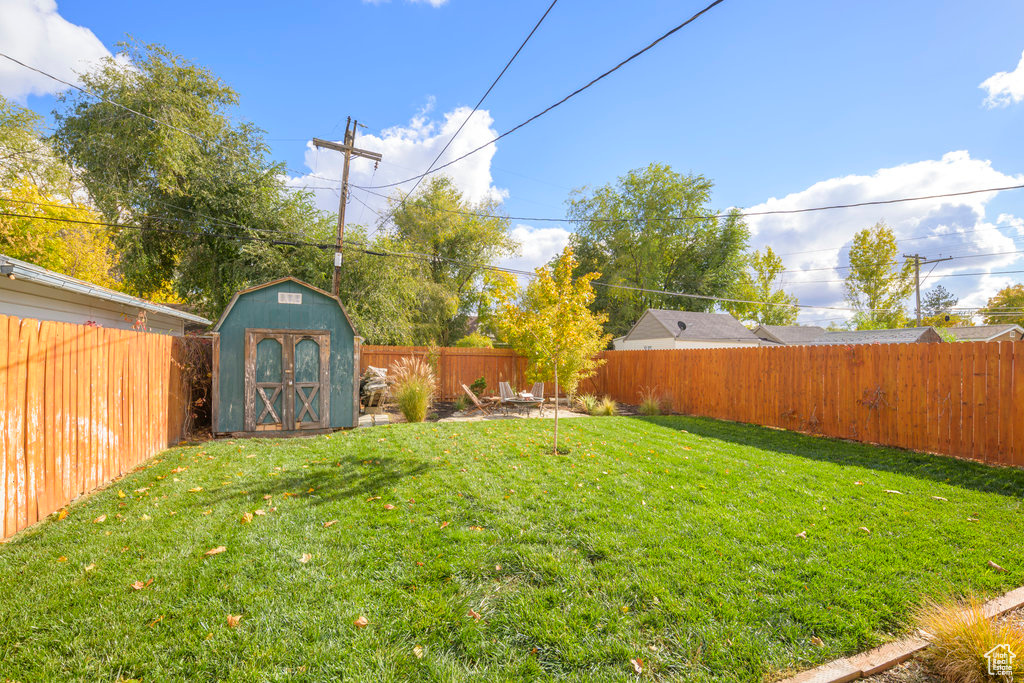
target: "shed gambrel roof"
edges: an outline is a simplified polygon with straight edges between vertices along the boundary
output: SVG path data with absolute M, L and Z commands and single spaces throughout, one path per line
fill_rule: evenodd
M 233 296 L 230 302 L 221 315 L 211 332 L 215 333 L 219 333 L 221 326 L 240 297 L 246 294 L 284 282 L 289 281 L 334 300 L 338 305 L 355 336 L 360 336 L 356 327 L 344 306 L 339 299 L 330 293 L 316 287 L 291 276 L 284 277 L 237 291 Z
M 649 315 L 663 325 L 666 331 L 666 336 L 679 339 L 741 341 L 757 342 L 758 338 L 748 329 L 728 313 L 712 313 L 657 309 L 648 309 L 625 337 L 627 339 L 643 318 Z M 680 328 L 679 322 L 685 323 L 685 330 Z
M 821 337 L 809 344 L 815 345 L 835 345 L 844 344 L 849 345 L 883 343 L 900 343 L 941 342 L 943 338 L 931 327 L 919 327 L 915 328 L 904 328 L 873 330 L 858 330 L 825 332 Z

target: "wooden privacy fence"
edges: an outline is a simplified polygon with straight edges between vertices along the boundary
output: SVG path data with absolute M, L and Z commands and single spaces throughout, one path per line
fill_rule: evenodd
M 66 505 L 79 495 L 116 478 L 178 439 L 187 405 L 179 370 L 172 361 L 173 337 L 163 335 L 0 316 L 0 538 L 6 538 Z
M 670 403 L 673 412 L 724 419 L 974 459 L 985 463 L 1024 466 L 1024 342 L 942 343 L 835 346 L 793 346 L 695 350 L 611 351 L 599 354 L 606 361 L 593 378 L 582 383 L 579 392 L 606 395 L 622 403 L 637 404 L 642 390 L 651 389 Z M 496 391 L 498 380 L 524 387 L 526 362 L 508 349 L 442 349 L 440 355 L 441 399 L 453 399 L 461 392 L 461 385 L 484 375 L 490 391 Z M 427 356 L 427 347 L 363 346 L 362 366 L 388 367 L 402 356 Z
M 581 389 L 607 395 L 621 402 L 636 403 L 640 389 L 651 388 L 670 401 L 673 412 L 731 420 L 967 458 L 993 464 L 1024 466 L 1024 342 L 971 342 L 834 346 L 795 346 L 697 350 L 604 352 L 605 366 Z
M 462 384 L 469 385 L 481 376 L 487 381 L 487 392 L 497 394 L 499 381 L 507 381 L 517 388 L 525 381 L 526 360 L 510 349 L 488 349 L 441 347 L 438 351 L 438 397 L 442 400 L 452 400 L 463 394 Z M 365 371 L 368 366 L 390 368 L 393 363 L 404 357 L 415 357 L 426 359 L 431 351 L 428 347 L 416 346 L 384 346 L 362 345 L 360 371 Z

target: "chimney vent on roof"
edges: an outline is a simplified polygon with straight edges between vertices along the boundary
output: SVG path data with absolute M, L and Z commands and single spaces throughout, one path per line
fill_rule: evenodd
M 686 327 L 686 323 L 682 321 L 678 321 L 677 325 L 678 325 L 680 332 L 685 331 Z

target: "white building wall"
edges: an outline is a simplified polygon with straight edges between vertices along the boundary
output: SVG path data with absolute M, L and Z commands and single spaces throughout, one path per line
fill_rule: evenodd
M 79 293 L 15 279 L 15 281 L 2 276 L 0 280 L 0 314 L 25 318 L 82 324 L 91 322 L 105 328 L 132 329 L 141 308 L 100 299 Z M 146 312 L 146 331 L 167 334 L 183 335 L 184 320 L 158 313 Z
M 755 347 L 760 346 L 759 340 L 747 341 L 731 340 L 727 341 L 715 340 L 681 340 L 671 337 L 665 337 L 658 339 L 628 339 L 616 340 L 614 344 L 615 350 L 651 350 L 684 349 L 728 348 L 747 347 Z

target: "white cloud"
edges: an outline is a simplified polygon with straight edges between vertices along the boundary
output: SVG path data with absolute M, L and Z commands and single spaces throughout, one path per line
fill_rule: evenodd
M 567 244 L 571 233 L 563 228 L 557 227 L 536 228 L 528 225 L 518 224 L 511 230 L 511 236 L 520 243 L 520 254 L 515 257 L 501 261 L 500 266 L 523 270 L 532 270 L 549 262 L 552 258 L 561 253 Z
M 350 183 L 355 186 L 380 186 L 401 181 L 424 172 L 472 110 L 467 107 L 460 107 L 443 115 L 441 122 L 430 118 L 435 101 L 431 97 L 407 125 L 388 128 L 377 134 L 364 134 L 360 128 L 356 147 L 381 153 L 383 158 L 376 170 L 372 161 L 354 157 L 350 167 Z M 305 163 L 311 172 L 287 178 L 285 183 L 291 187 L 328 188 L 315 190 L 318 207 L 336 212 L 343 163 L 341 153 L 316 149 L 311 142 L 306 145 Z M 491 174 L 491 162 L 497 148 L 492 145 L 439 172 L 451 178 L 467 200 L 474 203 L 487 199 L 502 201 L 507 195 L 507 191 L 494 186 Z M 347 221 L 367 225 L 376 223 L 377 217 L 372 211 L 386 214 L 387 200 L 377 194 L 395 196 L 409 190 L 416 181 L 409 181 L 393 187 L 375 189 L 370 192 L 353 187 L 347 210 Z M 478 110 L 438 162 L 437 166 L 466 153 L 497 136 L 491 115 L 487 110 Z M 426 185 L 429 175 L 419 186 L 421 190 Z
M 801 303 L 843 307 L 842 282 L 821 282 L 842 279 L 847 271 L 838 267 L 848 265 L 848 249 L 855 232 L 882 220 L 893 229 L 905 253 L 919 253 L 928 257 L 977 255 L 1019 250 L 1013 238 L 1024 235 L 1024 221 L 1012 215 L 1002 214 L 994 221 L 986 220 L 985 207 L 998 193 L 993 192 L 940 199 L 814 212 L 748 218 L 755 247 L 770 245 L 781 256 L 789 272 L 784 275 L 784 286 L 799 296 Z M 1024 176 L 1012 176 L 993 169 L 989 161 L 972 159 L 966 150 L 947 153 L 941 159 L 921 161 L 883 169 L 869 175 L 852 175 L 818 182 L 807 189 L 746 209 L 751 212 L 833 205 L 948 193 L 1024 183 Z M 979 306 L 1001 286 L 1008 284 L 1006 276 L 941 277 L 952 273 L 987 273 L 1023 263 L 1020 254 L 960 259 L 938 265 L 923 290 L 940 282 L 960 297 L 963 306 Z M 809 309 L 801 315 L 802 322 L 842 317 L 844 313 Z
M 19 60 L 70 82 L 77 82 L 75 72 L 84 70 L 89 63 L 111 54 L 90 29 L 70 23 L 58 14 L 56 0 L 1 0 L 0 5 L 0 43 L 4 52 Z M 55 94 L 66 89 L 64 85 L 9 61 L 0 59 L 0 93 L 11 99 L 22 100 L 29 95 Z
M 1006 106 L 1024 101 L 1024 52 L 1022 52 L 1021 58 L 1014 71 L 1008 72 L 1002 71 L 991 76 L 978 86 L 987 91 L 988 95 L 984 101 L 985 105 L 990 108 Z

